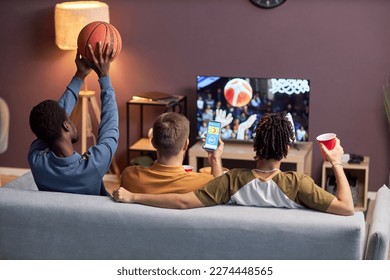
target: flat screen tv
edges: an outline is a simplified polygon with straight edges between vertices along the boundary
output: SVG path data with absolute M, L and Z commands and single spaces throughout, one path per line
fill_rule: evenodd
M 286 112 L 291 114 L 293 124 L 295 129 L 296 141 L 308 141 L 309 127 L 309 111 L 310 81 L 306 79 L 284 78 L 261 78 L 239 77 L 204 76 L 197 76 L 197 137 L 199 140 L 206 129 L 208 121 L 215 118 L 217 109 L 221 109 L 225 111 L 226 115 L 231 114 L 234 120 L 231 123 L 221 129 L 221 137 L 223 141 L 253 141 L 255 127 L 264 114 L 272 112 Z

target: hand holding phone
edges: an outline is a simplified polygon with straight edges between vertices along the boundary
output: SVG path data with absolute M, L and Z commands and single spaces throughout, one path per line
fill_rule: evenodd
M 213 151 L 217 149 L 218 147 L 219 140 L 221 128 L 221 123 L 216 121 L 209 121 L 207 129 L 207 133 L 205 143 L 203 147 L 205 150 L 209 151 Z

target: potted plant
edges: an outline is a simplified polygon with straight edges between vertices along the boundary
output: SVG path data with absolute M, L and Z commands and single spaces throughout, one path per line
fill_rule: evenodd
M 383 86 L 384 94 L 384 102 L 385 110 L 387 118 L 389 125 L 389 129 L 390 127 L 390 95 L 389 82 L 389 78 L 388 76 L 385 85 Z M 390 171 L 389 174 L 389 182 L 388 186 L 390 189 Z
M 384 92 L 384 102 L 386 115 L 388 120 L 389 126 L 390 128 L 390 98 L 389 81 L 389 76 L 386 81 L 386 83 L 383 88 Z

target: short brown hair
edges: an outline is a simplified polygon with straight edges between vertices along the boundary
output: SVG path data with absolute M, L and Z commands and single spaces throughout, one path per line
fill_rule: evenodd
M 184 115 L 174 112 L 168 112 L 162 114 L 158 117 L 156 119 L 153 126 L 153 144 L 162 156 L 167 157 L 174 156 L 178 154 L 183 147 L 185 143 L 189 136 L 190 124 L 188 119 Z

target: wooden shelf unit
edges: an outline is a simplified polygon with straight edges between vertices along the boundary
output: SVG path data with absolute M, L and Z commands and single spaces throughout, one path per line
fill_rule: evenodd
M 169 100 L 170 101 L 160 100 L 153 101 L 131 100 L 127 101 L 127 108 L 126 112 L 127 120 L 126 118 L 127 124 L 127 165 L 129 165 L 131 160 L 130 155 L 131 151 L 144 152 L 154 152 L 155 150 L 151 144 L 149 137 L 144 137 L 143 133 L 144 107 L 153 106 L 162 107 L 164 110 L 164 112 L 173 111 L 186 115 L 187 101 L 186 96 L 173 95 L 176 99 L 175 101 Z M 138 132 L 138 138 L 134 143 L 130 143 L 130 132 L 131 134 L 130 126 L 131 107 L 135 106 L 139 107 L 139 116 L 140 128 Z
M 343 163 L 343 167 L 346 174 L 348 174 L 353 177 L 356 177 L 358 181 L 358 192 L 357 203 L 355 206 L 355 211 L 364 211 L 367 209 L 368 189 L 369 169 L 369 165 L 370 159 L 368 156 L 364 156 L 364 160 L 359 164 L 355 164 Z M 321 187 L 325 189 L 327 177 L 331 175 L 334 175 L 332 167 L 329 161 L 324 161 L 322 168 L 322 174 Z
M 296 165 L 296 171 L 311 176 L 312 158 L 312 142 L 302 142 L 296 144 L 296 148 L 292 147 L 289 151 L 287 158 L 283 159 L 281 163 L 292 163 Z M 252 143 L 242 143 L 224 142 L 224 149 L 222 159 L 241 160 L 254 161 L 254 154 L 253 147 Z M 198 172 L 198 159 L 207 159 L 207 153 L 203 150 L 201 141 L 199 141 L 190 148 L 188 152 L 189 158 L 189 165 L 193 166 L 194 170 Z

